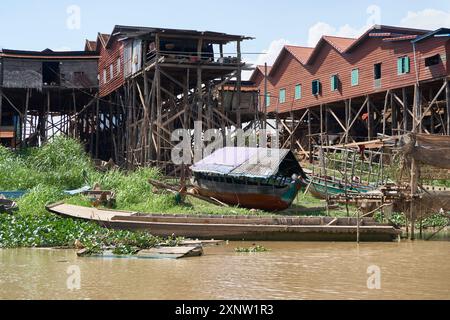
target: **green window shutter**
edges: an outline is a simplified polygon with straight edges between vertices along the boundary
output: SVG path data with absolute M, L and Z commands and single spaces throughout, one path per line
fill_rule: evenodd
M 410 59 L 409 57 L 405 57 L 404 60 L 404 73 L 410 73 Z
M 357 86 L 359 83 L 359 69 L 354 69 L 353 71 L 352 69 L 351 80 L 352 86 Z
M 295 90 L 295 99 L 297 100 L 301 99 L 302 92 L 301 91 L 301 85 L 296 85 Z
M 397 63 L 398 71 L 398 75 L 404 74 L 403 73 L 403 58 L 398 58 Z
M 339 79 L 337 75 L 333 75 L 331 78 L 331 91 L 337 91 L 339 86 Z
M 279 99 L 280 103 L 285 103 L 286 101 L 286 91 L 285 89 L 281 89 L 279 95 Z
M 312 94 L 315 95 L 319 95 L 320 93 L 320 81 L 318 80 L 316 80 L 312 82 Z

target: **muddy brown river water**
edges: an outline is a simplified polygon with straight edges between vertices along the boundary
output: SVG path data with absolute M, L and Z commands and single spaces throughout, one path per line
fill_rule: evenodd
M 0 299 L 192 299 L 196 300 L 219 299 L 433 299 L 450 299 L 450 240 L 428 242 L 372 243 L 358 245 L 354 243 L 259 243 L 269 248 L 271 252 L 256 254 L 238 254 L 233 251 L 237 246 L 249 246 L 253 243 L 232 243 L 223 246 L 207 248 L 203 257 L 175 260 L 103 259 L 93 258 L 78 258 L 74 250 L 54 250 L 30 249 L 0 250 Z M 369 270 L 372 266 L 381 273 L 369 283 L 379 283 L 381 289 L 368 289 Z M 68 290 L 68 281 L 71 288 L 74 283 L 81 289 Z M 70 277 L 78 274 L 78 269 L 80 273 L 75 282 Z

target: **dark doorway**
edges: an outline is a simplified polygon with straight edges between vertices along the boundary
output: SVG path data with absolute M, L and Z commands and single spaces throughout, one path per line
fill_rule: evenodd
M 59 86 L 60 84 L 60 66 L 59 62 L 43 62 L 43 72 L 42 70 L 43 78 L 43 84 L 46 86 Z

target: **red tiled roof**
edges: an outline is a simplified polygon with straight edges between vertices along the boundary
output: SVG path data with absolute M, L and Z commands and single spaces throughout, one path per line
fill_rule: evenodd
M 397 36 L 406 35 L 421 35 L 426 34 L 430 32 L 429 30 L 425 30 L 409 28 L 391 26 L 379 25 L 375 25 L 366 32 L 345 50 L 347 52 L 358 46 L 362 42 L 368 37 L 372 34 L 372 35 L 376 33 L 381 34 L 390 34 L 391 36 L 395 33 Z
M 306 47 L 294 46 L 286 45 L 285 47 L 300 63 L 305 64 L 311 54 L 314 50 L 314 48 Z
M 249 81 L 254 81 L 257 74 L 259 72 L 263 75 L 265 75 L 265 66 L 261 65 L 258 65 L 255 69 L 250 78 Z M 273 66 L 267 66 L 267 73 L 270 74 L 272 67 Z
M 85 49 L 85 51 L 96 51 L 97 47 L 97 41 L 94 41 L 86 40 Z
M 324 36 L 323 38 L 329 43 L 337 50 L 342 53 L 346 51 L 348 47 L 352 45 L 357 39 L 353 38 L 348 38 L 333 36 Z
M 287 45 L 285 45 L 274 64 L 269 73 L 270 76 L 278 66 L 278 65 L 282 59 L 284 53 L 288 53 L 292 55 L 296 60 L 302 64 L 306 64 L 306 63 L 309 58 L 309 57 L 314 50 L 314 48 L 297 46 Z
M 417 35 L 408 35 L 404 36 L 401 36 L 388 38 L 384 38 L 383 41 L 390 41 L 388 42 L 400 41 L 413 40 L 417 38 L 419 36 Z
M 105 47 L 109 40 L 111 36 L 112 35 L 99 33 L 98 35 L 98 39 L 100 40 L 102 45 Z
M 351 46 L 357 41 L 357 39 L 340 37 L 334 36 L 323 36 L 318 43 L 310 55 L 308 59 L 305 64 L 310 64 L 318 54 L 321 50 L 324 44 L 327 43 L 337 50 L 338 52 L 342 54 Z

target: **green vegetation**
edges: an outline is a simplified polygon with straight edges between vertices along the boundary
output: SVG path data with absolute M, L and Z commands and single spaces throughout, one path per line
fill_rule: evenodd
M 257 245 L 257 246 L 246 248 L 242 248 L 240 247 L 235 249 L 235 252 L 240 253 L 261 253 L 270 251 L 270 249 L 268 249 L 263 246 Z
M 66 246 L 73 247 L 77 240 L 92 253 L 106 247 L 115 248 L 116 253 L 132 253 L 138 248 L 145 249 L 163 241 L 148 234 L 107 230 L 92 223 L 60 218 L 45 211 L 45 205 L 60 201 L 83 206 L 91 206 L 90 199 L 81 195 L 72 197 L 65 195 L 63 190 L 76 189 L 86 185 L 93 186 L 97 183 L 105 190 L 112 190 L 116 193 L 117 209 L 150 213 L 238 215 L 267 215 L 263 211 L 218 207 L 194 198 L 188 197 L 179 205 L 174 194 L 156 190 L 148 183 L 148 179 L 162 180 L 160 172 L 153 168 L 145 168 L 130 172 L 114 170 L 103 173 L 97 171 L 80 143 L 74 140 L 62 137 L 58 137 L 40 149 L 31 148 L 14 153 L 0 145 L 0 191 L 28 190 L 28 194 L 18 200 L 19 210 L 13 215 L 0 215 L 0 247 L 43 247 Z M 310 195 L 301 193 L 291 209 L 280 214 L 287 215 L 322 215 L 327 214 L 322 209 L 303 211 L 306 209 L 325 207 L 325 202 L 316 199 Z M 424 227 L 442 225 L 443 219 L 437 216 L 424 220 Z M 339 217 L 348 215 L 344 205 L 335 210 L 330 211 L 330 215 Z M 167 239 L 169 245 L 177 245 L 180 239 Z M 403 224 L 402 215 L 393 216 L 393 220 Z M 355 215 L 355 209 L 350 206 L 350 215 Z

